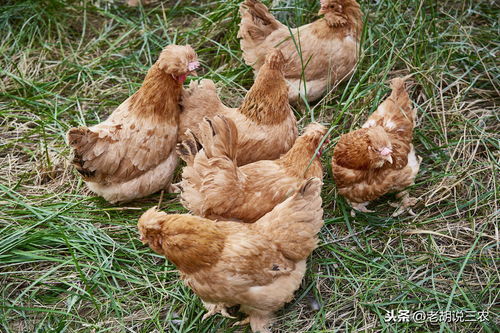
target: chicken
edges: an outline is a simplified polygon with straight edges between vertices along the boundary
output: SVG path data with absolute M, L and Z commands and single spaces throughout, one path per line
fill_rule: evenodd
M 183 109 L 180 119 L 180 142 L 186 138 L 185 132 L 188 128 L 196 134 L 199 124 L 205 116 L 212 117 L 219 113 L 234 121 L 239 132 L 238 155 L 238 164 L 243 165 L 263 159 L 275 159 L 289 150 L 296 139 L 298 134 L 296 120 L 288 101 L 288 88 L 283 76 L 282 69 L 284 62 L 283 56 L 279 50 L 272 50 L 268 55 L 264 64 L 252 87 L 239 108 L 229 108 L 222 104 L 217 94 L 214 83 L 209 80 L 202 80 L 201 83 L 192 82 L 190 88 L 184 92 L 182 103 Z
M 365 212 L 372 212 L 366 208 L 370 201 L 374 200 L 387 193 L 403 191 L 397 195 L 402 198 L 402 208 L 406 209 L 415 203 L 415 199 L 410 198 L 404 189 L 413 184 L 420 167 L 421 158 L 416 156 L 412 142 L 416 116 L 416 110 L 412 108 L 412 104 L 405 87 L 404 79 L 396 78 L 391 81 L 392 93 L 377 109 L 369 118 L 362 128 L 341 136 L 335 148 L 332 160 L 332 171 L 339 193 L 344 196 L 354 209 Z M 394 215 L 398 215 L 404 210 L 398 210 Z
M 238 36 L 241 40 L 241 47 L 246 64 L 251 65 L 257 73 L 262 69 L 265 54 L 272 48 L 279 48 L 283 53 L 287 62 L 284 71 L 286 79 L 290 87 L 289 92 L 290 102 L 296 102 L 304 97 L 309 101 L 317 100 L 327 91 L 352 74 L 358 58 L 358 49 L 362 27 L 362 16 L 359 5 L 355 0 L 322 0 L 319 14 L 324 16 L 312 23 L 294 29 L 290 29 L 275 19 L 266 6 L 257 0 L 245 0 L 240 7 L 241 21 Z
M 240 305 L 240 310 L 248 315 L 247 319 L 236 324 L 250 323 L 253 332 L 270 332 L 268 326 L 271 322 L 273 313 L 292 300 L 294 292 L 299 288 L 306 269 L 306 259 L 317 245 L 317 235 L 323 224 L 322 218 L 321 181 L 317 178 L 312 178 L 303 182 L 291 196 L 253 224 L 228 221 L 216 221 L 186 214 L 169 215 L 152 207 L 140 217 L 138 224 L 141 241 L 159 254 L 163 255 L 176 266 L 180 272 L 181 278 L 202 300 L 208 312 L 203 319 L 220 312 L 223 316 L 229 316 L 225 307 Z
M 323 171 L 319 157 L 315 156 L 317 148 L 321 154 L 321 143 L 326 131 L 325 127 L 317 123 L 310 124 L 288 152 L 277 160 L 263 160 L 238 167 L 238 131 L 235 124 L 228 118 L 217 116 L 211 119 L 206 118 L 200 125 L 200 134 L 198 139 L 189 131 L 191 138 L 178 145 L 178 153 L 187 165 L 183 170 L 180 186 L 181 190 L 181 203 L 196 215 L 212 219 L 235 220 L 246 222 L 254 222 L 287 198 L 292 192 L 296 190 L 305 179 L 316 177 L 322 179 Z
M 188 74 L 192 73 L 199 66 L 194 50 L 189 46 L 169 45 L 162 51 L 158 60 L 149 70 L 141 88 L 126 100 L 104 121 L 89 128 L 85 127 L 71 128 L 67 134 L 67 140 L 74 152 L 73 163 L 86 182 L 90 189 L 110 202 L 129 201 L 135 198 L 146 196 L 159 190 L 168 188 L 178 159 L 175 150 L 177 139 L 180 108 L 179 102 L 182 90 L 182 85 Z

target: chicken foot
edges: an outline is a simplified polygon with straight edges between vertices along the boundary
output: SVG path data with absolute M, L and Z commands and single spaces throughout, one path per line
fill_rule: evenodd
M 417 198 L 411 197 L 410 198 L 409 192 L 406 190 L 396 194 L 396 198 L 401 200 L 400 201 L 399 203 L 390 203 L 391 206 L 397 208 L 397 210 L 391 216 L 396 217 L 402 214 L 407 211 L 410 215 L 414 216 L 416 215 L 411 208 L 412 207 L 418 202 Z
M 202 317 L 202 321 L 214 315 L 219 313 L 220 314 L 224 317 L 234 319 L 237 317 L 232 316 L 228 313 L 226 308 L 224 304 L 220 303 L 216 304 L 208 303 L 203 302 L 204 305 L 208 312 Z
M 369 203 L 370 202 L 357 203 L 348 201 L 348 202 L 351 206 L 353 208 L 351 211 L 351 216 L 354 217 L 355 217 L 356 213 L 356 211 L 358 211 L 366 213 L 371 213 L 375 211 L 371 210 L 370 210 L 366 207 Z

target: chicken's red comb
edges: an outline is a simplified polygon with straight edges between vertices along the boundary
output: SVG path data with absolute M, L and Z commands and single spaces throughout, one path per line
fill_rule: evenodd
M 383 156 L 387 156 L 391 154 L 392 152 L 392 150 L 390 148 L 386 147 L 384 147 L 380 152 L 381 155 Z
M 188 70 L 191 71 L 192 71 L 198 68 L 200 65 L 199 61 L 192 61 L 194 62 L 189 62 L 188 65 Z

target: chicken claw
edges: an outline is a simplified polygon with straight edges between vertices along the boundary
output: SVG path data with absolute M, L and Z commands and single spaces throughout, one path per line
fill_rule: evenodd
M 232 327 L 239 326 L 241 326 L 246 325 L 250 323 L 250 317 L 246 317 L 246 318 L 233 324 Z
M 204 303 L 205 308 L 209 311 L 202 317 L 202 321 L 218 313 L 222 315 L 224 317 L 232 319 L 235 319 L 236 317 L 230 315 L 227 311 L 226 307 L 222 304 L 216 304 Z
M 396 217 L 402 214 L 406 211 L 411 215 L 413 216 L 417 215 L 412 211 L 411 207 L 412 207 L 417 203 L 418 199 L 413 197 L 410 197 L 408 191 L 404 191 L 397 194 L 395 198 L 401 199 L 400 203 L 391 203 L 390 205 L 394 207 L 398 208 L 391 216 Z
M 169 186 L 167 190 L 168 193 L 173 193 L 177 194 L 181 193 L 182 189 L 180 181 L 179 183 L 171 184 Z
M 370 213 L 374 212 L 373 210 L 369 210 L 366 206 L 370 203 L 369 202 L 357 203 L 353 202 L 349 202 L 353 210 L 351 210 L 351 216 L 354 217 L 355 217 L 356 213 L 356 211 L 358 211 L 366 213 Z

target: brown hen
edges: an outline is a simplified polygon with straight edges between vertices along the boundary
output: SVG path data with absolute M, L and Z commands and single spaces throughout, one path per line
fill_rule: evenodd
M 325 127 L 316 123 L 309 124 L 290 150 L 277 160 L 263 160 L 238 167 L 238 137 L 239 133 L 233 121 L 222 116 L 216 116 L 211 120 L 207 118 L 202 122 L 198 138 L 188 131 L 191 138 L 178 145 L 178 152 L 187 165 L 183 170 L 181 184 L 181 202 L 196 215 L 214 219 L 233 219 L 245 222 L 254 222 L 268 212 L 285 199 L 306 179 L 313 177 L 322 178 L 323 171 L 321 163 L 316 154 L 317 150 L 321 151 L 321 143 L 326 131 Z
M 300 285 L 306 269 L 306 260 L 317 244 L 317 234 L 323 225 L 321 202 L 321 181 L 316 177 L 303 182 L 291 196 L 253 224 L 228 221 L 215 221 L 190 215 L 170 215 L 152 208 L 142 215 L 138 223 L 141 241 L 156 252 L 167 257 L 181 273 L 181 278 L 202 300 L 208 311 L 204 318 L 219 312 L 225 316 L 229 316 L 225 308 L 240 304 L 240 311 L 248 314 L 248 318 L 238 324 L 250 323 L 253 332 L 270 332 L 268 328 L 274 312 L 293 299 L 293 295 Z
M 374 200 L 387 193 L 403 191 L 407 187 L 413 184 L 419 169 L 421 158 L 416 156 L 412 143 L 413 137 L 413 129 L 415 125 L 416 111 L 412 108 L 412 104 L 405 87 L 404 79 L 396 78 L 391 81 L 392 93 L 369 118 L 362 128 L 342 136 L 335 148 L 332 160 L 332 171 L 339 193 L 345 197 L 354 209 L 366 212 L 372 212 L 366 208 L 370 201 Z M 403 208 L 408 208 L 416 201 L 408 197 L 408 193 L 405 191 L 397 195 L 403 198 Z M 401 214 L 402 210 L 398 210 L 395 215 Z
M 245 62 L 254 68 L 257 73 L 262 69 L 266 53 L 273 48 L 277 48 L 282 51 L 287 62 L 284 69 L 285 77 L 290 87 L 289 92 L 289 98 L 292 103 L 302 98 L 312 101 L 317 99 L 340 82 L 351 75 L 358 59 L 358 48 L 361 35 L 362 23 L 362 16 L 359 5 L 355 0 L 322 0 L 319 14 L 324 16 L 312 23 L 294 29 L 290 29 L 275 19 L 266 6 L 257 0 L 245 0 L 240 6 L 241 21 L 238 36 L 241 40 L 241 47 Z
M 179 102 L 182 90 L 182 85 L 187 75 L 194 71 L 198 65 L 195 52 L 190 46 L 169 45 L 162 51 L 158 60 L 149 70 L 141 88 L 121 104 L 105 121 L 91 127 L 80 127 L 70 129 L 67 134 L 68 142 L 74 153 L 73 164 L 84 179 L 91 190 L 112 203 L 139 198 L 169 187 L 173 172 L 177 164 L 177 156 L 175 150 L 180 109 Z
M 289 150 L 297 137 L 297 127 L 295 117 L 291 109 L 287 98 L 288 90 L 282 71 L 284 60 L 280 50 L 273 50 L 269 54 L 265 63 L 254 84 L 247 94 L 240 108 L 228 108 L 220 101 L 213 80 L 203 80 L 199 83 L 193 81 L 188 89 L 184 92 L 182 102 L 183 110 L 180 117 L 179 142 L 187 138 L 185 132 L 189 129 L 196 134 L 200 123 L 205 116 L 210 117 L 220 114 L 234 121 L 239 132 L 238 151 L 238 165 L 243 165 L 260 160 L 275 159 Z

